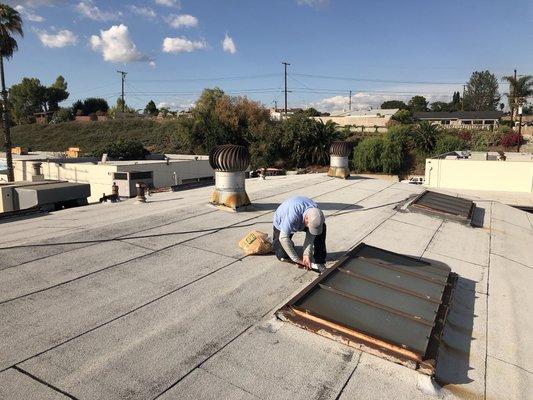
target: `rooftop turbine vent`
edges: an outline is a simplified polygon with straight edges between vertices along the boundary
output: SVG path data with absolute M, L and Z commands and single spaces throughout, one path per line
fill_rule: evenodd
M 248 167 L 250 163 L 250 156 L 247 148 L 239 145 L 226 144 L 214 147 L 209 154 L 209 161 L 211 166 L 215 171 L 215 189 L 212 194 L 210 203 L 214 205 L 235 210 L 251 204 L 245 189 L 245 171 Z
M 345 179 L 350 176 L 350 172 L 348 158 L 353 148 L 353 144 L 351 142 L 341 141 L 337 141 L 331 143 L 330 150 L 330 167 L 328 171 L 328 176 L 332 177 L 336 177 Z

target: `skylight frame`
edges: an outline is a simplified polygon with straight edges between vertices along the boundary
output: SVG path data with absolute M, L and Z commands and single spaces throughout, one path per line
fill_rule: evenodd
M 443 289 L 441 298 L 427 296 L 395 285 L 382 282 L 377 283 L 385 288 L 395 290 L 403 295 L 413 297 L 434 303 L 436 311 L 434 319 L 430 321 L 417 317 L 415 313 L 407 313 L 396 308 L 377 303 L 360 296 L 356 293 L 342 293 L 341 295 L 347 298 L 346 305 L 353 301 L 375 309 L 377 314 L 382 313 L 388 313 L 398 319 L 408 321 L 403 328 L 413 324 L 422 324 L 429 333 L 427 344 L 424 351 L 418 350 L 389 339 L 372 332 L 337 321 L 330 316 L 322 315 L 315 310 L 301 306 L 304 301 L 312 296 L 314 291 L 323 290 L 337 294 L 337 289 L 324 287 L 324 283 L 336 274 L 347 275 L 345 266 L 355 259 L 369 260 L 360 254 L 368 249 L 376 252 L 403 259 L 428 268 L 443 268 L 418 259 L 388 251 L 361 243 L 348 253 L 333 266 L 321 275 L 284 305 L 276 314 L 280 319 L 320 335 L 417 370 L 428 375 L 434 375 L 438 354 L 439 346 L 457 278 L 449 269 L 440 269 L 443 273 L 448 270 L 446 279 L 440 279 Z M 390 273 L 392 277 L 407 273 L 391 268 Z M 360 276 L 352 278 L 372 281 L 374 279 Z M 416 272 L 416 279 L 421 279 L 420 274 Z

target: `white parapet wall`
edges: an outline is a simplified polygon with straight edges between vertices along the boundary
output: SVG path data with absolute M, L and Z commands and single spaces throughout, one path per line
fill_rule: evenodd
M 425 185 L 431 188 L 442 188 L 518 192 L 533 193 L 533 161 L 526 160 L 522 161 L 479 160 L 465 159 L 426 159 L 425 170 Z

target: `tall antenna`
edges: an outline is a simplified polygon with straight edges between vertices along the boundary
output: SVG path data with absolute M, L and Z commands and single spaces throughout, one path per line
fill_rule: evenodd
M 116 72 L 121 74 L 121 95 L 122 109 L 122 113 L 126 112 L 125 111 L 125 107 L 124 90 L 124 86 L 125 78 L 127 74 L 127 72 L 118 70 Z

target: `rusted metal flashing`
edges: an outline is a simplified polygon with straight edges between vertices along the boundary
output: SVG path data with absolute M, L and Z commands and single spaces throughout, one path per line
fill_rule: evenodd
M 455 197 L 431 191 L 424 191 L 413 199 L 408 206 L 408 210 L 422 213 L 428 215 L 436 215 L 440 217 L 465 223 L 471 224 L 472 219 L 476 206 L 474 202 L 460 197 Z
M 457 278 L 448 268 L 433 265 L 427 262 L 380 249 L 361 243 L 294 297 L 276 313 L 279 318 L 309 331 L 420 371 L 425 374 L 434 375 L 440 342 Z M 428 282 L 428 277 L 419 272 L 414 274 L 405 266 L 411 263 L 413 269 L 420 267 L 428 274 L 442 275 L 447 272 L 445 279 L 429 279 L 429 281 L 442 286 L 442 295 L 438 298 L 425 295 L 423 290 L 419 291 L 409 290 L 399 285 L 392 284 L 355 273 L 347 268 L 353 268 L 353 261 L 357 259 L 369 260 L 367 256 L 362 258 L 361 253 L 368 253 L 376 258 L 381 254 L 390 258 L 382 263 L 375 263 L 376 268 L 381 268 L 391 260 L 405 260 L 404 264 L 383 270 L 400 280 L 404 278 Z M 379 323 L 379 318 L 385 318 L 390 328 L 390 320 L 395 318 L 398 322 L 398 330 L 404 330 L 403 335 L 412 328 L 418 332 L 418 337 L 422 339 L 426 335 L 427 340 L 411 341 L 411 345 L 397 340 L 403 336 L 383 329 L 371 329 Z M 408 306 L 413 303 L 424 304 L 425 312 L 416 309 L 408 310 L 397 307 L 384 297 L 382 302 L 379 296 L 388 292 L 379 293 L 380 287 L 389 292 L 393 290 L 396 296 L 406 296 Z M 370 284 L 372 296 L 368 296 L 369 291 L 351 293 L 338 287 L 329 286 L 325 282 L 339 282 L 336 277 L 351 282 L 344 287 Z M 362 309 L 369 320 L 374 319 L 373 323 L 352 324 L 345 321 L 358 321 Z M 324 312 L 317 312 L 317 301 L 333 296 L 323 303 L 330 303 L 322 307 Z M 334 316 L 335 312 L 329 313 L 337 300 L 339 312 Z M 356 317 L 343 315 L 344 311 L 353 312 Z M 433 318 L 429 319 L 427 309 L 435 309 L 431 314 Z M 355 281 L 357 285 L 351 286 Z

